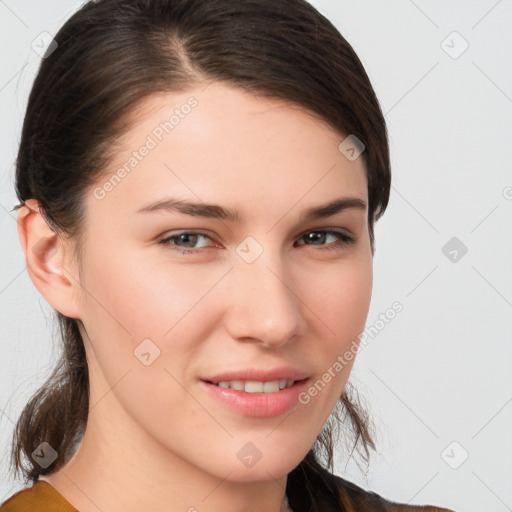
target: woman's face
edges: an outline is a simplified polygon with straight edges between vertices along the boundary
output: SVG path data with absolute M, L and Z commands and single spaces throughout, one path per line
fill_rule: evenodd
M 80 275 L 80 318 L 85 328 L 91 387 L 90 429 L 113 424 L 121 442 L 130 438 L 138 450 L 151 451 L 161 463 L 180 463 L 229 480 L 250 481 L 283 477 L 300 462 L 313 443 L 344 389 L 354 360 L 344 357 L 364 328 L 371 297 L 372 263 L 366 208 L 353 205 L 367 202 L 367 184 L 363 158 L 349 159 L 337 148 L 345 138 L 321 121 L 284 102 L 260 98 L 214 82 L 207 87 L 149 98 L 137 109 L 137 121 L 121 141 L 114 162 L 86 197 L 86 228 Z M 319 210 L 316 217 L 307 213 L 344 198 L 356 199 L 348 208 Z M 275 390 L 296 380 L 291 388 Z

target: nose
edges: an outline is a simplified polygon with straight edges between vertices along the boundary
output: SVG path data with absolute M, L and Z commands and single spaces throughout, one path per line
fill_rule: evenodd
M 229 288 L 230 300 L 226 301 L 229 305 L 225 313 L 226 326 L 232 338 L 241 341 L 250 341 L 257 342 L 266 348 L 277 348 L 286 344 L 295 336 L 300 334 L 303 320 L 301 313 L 302 302 L 296 293 L 291 271 L 282 260 L 281 256 L 272 254 L 267 250 L 250 264 L 240 259 L 230 273 L 230 284 Z

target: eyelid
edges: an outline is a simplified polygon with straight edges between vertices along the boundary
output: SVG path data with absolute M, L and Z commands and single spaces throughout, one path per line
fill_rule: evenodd
M 193 229 L 177 229 L 179 230 L 170 231 L 159 237 L 158 243 L 173 251 L 180 252 L 183 254 L 192 254 L 200 252 L 204 249 L 215 247 L 219 247 L 216 237 L 212 236 L 208 230 L 201 231 Z M 338 237 L 336 241 L 326 244 L 318 245 L 318 250 L 341 250 L 357 242 L 357 237 L 346 228 L 342 228 L 330 226 L 309 229 L 304 231 L 293 239 L 294 243 L 310 233 L 320 232 L 326 235 L 332 235 Z M 188 234 L 205 237 L 211 240 L 215 244 L 211 246 L 197 248 L 183 248 L 168 241 L 179 236 L 184 234 Z M 305 244 L 298 245 L 317 247 L 315 244 Z
M 352 231 L 345 227 L 328 225 L 318 226 L 313 227 L 301 232 L 296 238 L 298 238 L 312 232 L 321 231 L 333 231 L 342 233 L 348 236 L 356 236 Z
M 206 229 L 186 228 L 171 230 L 166 232 L 158 237 L 158 241 L 183 234 L 189 234 L 202 235 L 208 237 L 213 241 L 217 241 L 217 236 L 212 232 Z M 307 229 L 294 236 L 293 240 L 300 238 L 309 233 L 319 231 L 334 231 L 339 232 L 348 236 L 354 238 L 355 234 L 350 230 L 346 228 L 337 226 L 328 226 L 320 226 Z
M 212 235 L 212 233 L 207 230 L 201 230 L 203 231 L 192 229 L 180 229 L 174 230 L 169 231 L 158 237 L 158 242 L 161 243 L 168 239 L 178 237 L 181 235 L 188 234 L 200 236 L 203 236 L 209 239 L 214 243 L 218 243 L 216 237 Z

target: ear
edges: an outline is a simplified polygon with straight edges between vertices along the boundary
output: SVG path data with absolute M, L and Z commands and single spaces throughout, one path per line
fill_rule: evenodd
M 65 316 L 72 318 L 80 318 L 80 304 L 81 288 L 75 263 L 71 256 L 72 245 L 70 241 L 64 241 L 54 232 L 40 212 L 40 204 L 34 199 L 29 199 L 19 208 L 17 221 L 19 237 L 25 256 L 27 270 L 32 281 L 41 294 L 51 306 Z

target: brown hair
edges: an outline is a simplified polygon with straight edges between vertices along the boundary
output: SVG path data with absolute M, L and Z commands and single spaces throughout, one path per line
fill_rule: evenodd
M 255 95 L 291 102 L 325 120 L 343 135 L 353 134 L 366 145 L 362 155 L 366 167 L 369 199 L 368 222 L 372 254 L 375 250 L 373 225 L 385 211 L 389 198 L 391 176 L 387 132 L 384 117 L 368 77 L 356 53 L 331 22 L 304 0 L 99 0 L 86 2 L 64 25 L 55 36 L 58 47 L 43 58 L 29 97 L 16 165 L 16 193 L 21 202 L 33 197 L 39 202 L 43 216 L 55 232 L 75 238 L 78 258 L 84 217 L 84 196 L 99 179 L 113 155 L 114 142 L 126 131 L 128 116 L 141 100 L 157 92 L 183 91 L 201 82 L 216 81 L 241 88 Z M 88 416 L 89 384 L 86 356 L 77 321 L 56 311 L 64 349 L 53 372 L 24 408 L 14 430 L 11 466 L 28 480 L 56 471 L 70 459 L 83 435 Z M 355 398 L 348 383 L 332 415 L 305 458 L 288 476 L 287 491 L 292 507 L 299 507 L 296 496 L 305 492 L 314 511 L 319 503 L 310 482 L 329 480 L 330 473 L 319 461 L 324 458 L 326 467 L 333 468 L 334 428 L 341 423 L 349 426 L 355 437 L 354 448 L 363 447 L 362 457 L 368 461 L 369 448 L 375 449 L 368 417 Z M 58 452 L 58 459 L 46 469 L 31 460 L 33 450 L 45 440 Z M 330 498 L 334 504 L 341 503 L 339 494 Z M 28 466 L 23 465 L 22 456 L 28 458 Z

